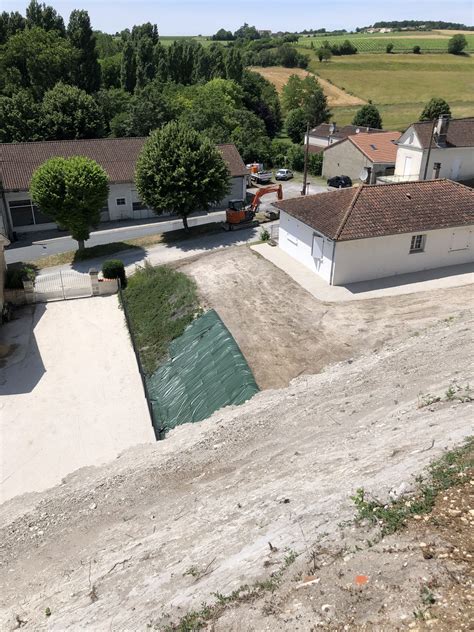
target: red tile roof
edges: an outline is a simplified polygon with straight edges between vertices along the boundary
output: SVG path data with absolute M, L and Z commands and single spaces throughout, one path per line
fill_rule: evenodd
M 474 224 L 474 191 L 464 185 L 448 180 L 437 180 L 401 183 L 382 185 L 363 185 L 357 188 L 351 188 L 281 201 L 273 205 L 332 239 L 339 241 L 344 241 L 421 231 L 468 225 Z
M 110 183 L 120 183 L 133 182 L 136 162 L 139 154 L 146 140 L 145 136 L 133 138 L 118 138 L 31 142 L 27 143 L 10 143 L 0 145 L 0 179 L 5 191 L 18 190 L 28 190 L 32 175 L 36 168 L 49 158 L 58 156 L 65 157 L 80 155 L 90 157 L 100 164 L 108 174 Z M 233 144 L 217 145 L 229 169 L 232 177 L 242 176 L 248 173 L 237 149 Z
M 395 164 L 398 146 L 394 143 L 402 135 L 398 132 L 387 131 L 389 132 L 382 132 L 376 135 L 372 134 L 362 133 L 347 137 L 347 142 L 350 142 L 358 148 L 371 162 L 379 164 L 384 163 Z M 326 151 L 330 149 L 330 145 Z

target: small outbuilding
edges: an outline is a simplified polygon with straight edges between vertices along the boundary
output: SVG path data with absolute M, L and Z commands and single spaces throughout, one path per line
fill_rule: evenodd
M 349 136 L 336 143 L 330 145 L 324 151 L 322 174 L 325 178 L 329 178 L 340 175 L 347 175 L 353 180 L 361 180 L 370 184 L 374 183 L 377 177 L 393 174 L 396 162 L 397 148 L 396 141 L 400 138 L 400 133 L 391 131 L 381 132 L 375 134 L 361 133 Z
M 279 247 L 333 286 L 453 265 L 473 262 L 474 202 L 474 190 L 459 183 L 444 179 L 384 185 L 366 185 L 282 201 L 274 204 L 280 211 Z

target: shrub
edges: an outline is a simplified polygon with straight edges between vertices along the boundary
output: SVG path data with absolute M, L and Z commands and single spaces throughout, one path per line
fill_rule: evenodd
M 421 47 L 419 45 L 415 45 L 413 48 L 413 53 L 416 54 L 421 54 Z
M 394 44 L 392 43 L 388 43 L 386 47 L 386 53 L 391 54 L 393 50 L 394 46 Z
M 302 146 L 298 145 L 292 145 L 289 149 L 287 155 L 289 165 L 292 170 L 297 171 L 302 171 L 304 167 L 304 150 Z
M 456 34 L 448 41 L 448 52 L 452 54 L 458 55 L 462 54 L 468 43 L 466 37 L 462 34 Z
M 268 241 L 270 239 L 270 235 L 269 231 L 265 228 L 263 228 L 260 233 L 260 240 L 264 242 Z
M 35 269 L 31 266 L 25 265 L 18 268 L 11 268 L 7 269 L 6 273 L 5 282 L 5 288 L 10 289 L 23 289 L 23 281 L 34 281 L 35 277 Z
M 322 175 L 323 156 L 323 152 L 313 154 L 309 154 L 308 161 L 308 170 L 311 175 L 318 176 Z
M 126 287 L 127 282 L 125 270 L 124 266 L 123 261 L 116 259 L 105 261 L 102 266 L 102 271 L 104 278 L 109 279 L 119 279 L 120 281 L 121 287 Z

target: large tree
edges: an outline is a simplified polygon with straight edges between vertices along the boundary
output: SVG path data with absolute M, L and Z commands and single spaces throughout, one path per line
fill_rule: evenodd
M 103 133 L 104 124 L 102 112 L 92 96 L 74 86 L 59 83 L 45 94 L 42 104 L 42 119 L 45 138 L 55 140 L 90 138 L 100 137 Z
M 172 211 L 182 218 L 184 227 L 188 231 L 187 217 L 193 212 L 208 210 L 210 206 L 217 204 L 226 195 L 230 185 L 230 174 L 220 152 L 206 137 L 180 122 L 171 122 L 162 128 L 153 132 L 145 144 L 137 161 L 135 182 L 140 198 L 159 215 Z
M 420 116 L 421 121 L 431 120 L 437 119 L 440 115 L 446 114 L 451 118 L 451 112 L 449 104 L 443 99 L 439 97 L 433 97 L 425 106 Z
M 448 43 L 448 52 L 452 54 L 458 55 L 462 54 L 464 50 L 468 44 L 467 40 L 464 34 L 456 34 L 452 37 L 451 37 Z
M 361 107 L 356 113 L 353 119 L 352 124 L 358 126 L 365 127 L 369 127 L 377 129 L 382 129 L 382 119 L 380 114 L 378 110 L 375 105 L 369 103 Z
M 283 106 L 286 113 L 301 107 L 305 113 L 307 121 L 312 127 L 329 120 L 331 114 L 328 106 L 326 97 L 316 77 L 308 74 L 303 80 L 296 75 L 292 75 L 283 89 L 282 98 Z
M 61 35 L 65 35 L 65 28 L 63 19 L 52 6 L 47 6 L 45 3 L 41 4 L 36 0 L 31 0 L 31 1 L 26 10 L 26 25 L 30 28 L 39 27 L 47 31 L 54 30 L 58 31 Z
M 287 134 L 294 143 L 302 143 L 306 130 L 308 121 L 307 120 L 306 114 L 303 108 L 299 107 L 294 109 L 289 112 L 285 122 Z
M 38 26 L 30 29 L 20 30 L 8 40 L 3 49 L 0 59 L 0 75 L 7 76 L 10 70 L 14 70 L 17 77 L 17 88 L 30 88 L 37 99 L 41 98 L 45 91 L 51 88 L 59 81 L 69 81 L 72 69 L 77 61 L 77 52 L 66 39 L 54 30 L 48 32 Z
M 73 73 L 75 84 L 82 89 L 89 93 L 93 93 L 99 89 L 101 84 L 101 69 L 98 60 L 98 54 L 96 48 L 96 42 L 87 11 L 81 10 L 73 10 L 70 16 L 67 31 L 67 35 L 70 42 L 79 52 L 78 60 Z
M 108 177 L 103 168 L 94 161 L 86 157 L 76 156 L 69 158 L 56 157 L 50 159 L 44 163 L 34 172 L 31 182 L 30 189 L 32 200 L 40 207 L 42 212 L 63 227 L 69 230 L 73 238 L 78 241 L 78 246 L 80 250 L 84 248 L 84 241 L 89 238 L 91 228 L 97 227 L 100 221 L 100 212 L 106 203 L 108 196 Z
M 136 56 L 135 49 L 129 37 L 125 42 L 122 53 L 121 68 L 121 87 L 128 92 L 133 93 L 136 82 Z
M 30 91 L 22 89 L 12 94 L 12 97 L 0 97 L 0 142 L 22 142 L 40 140 L 42 139 L 40 106 L 35 102 Z

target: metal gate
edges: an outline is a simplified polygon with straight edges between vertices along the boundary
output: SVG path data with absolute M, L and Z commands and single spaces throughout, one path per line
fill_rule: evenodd
M 34 285 L 34 302 L 45 302 L 57 300 L 63 300 L 86 297 L 92 296 L 92 287 L 90 275 L 87 273 L 82 273 L 72 270 L 67 270 L 46 274 L 42 274 L 36 277 Z

